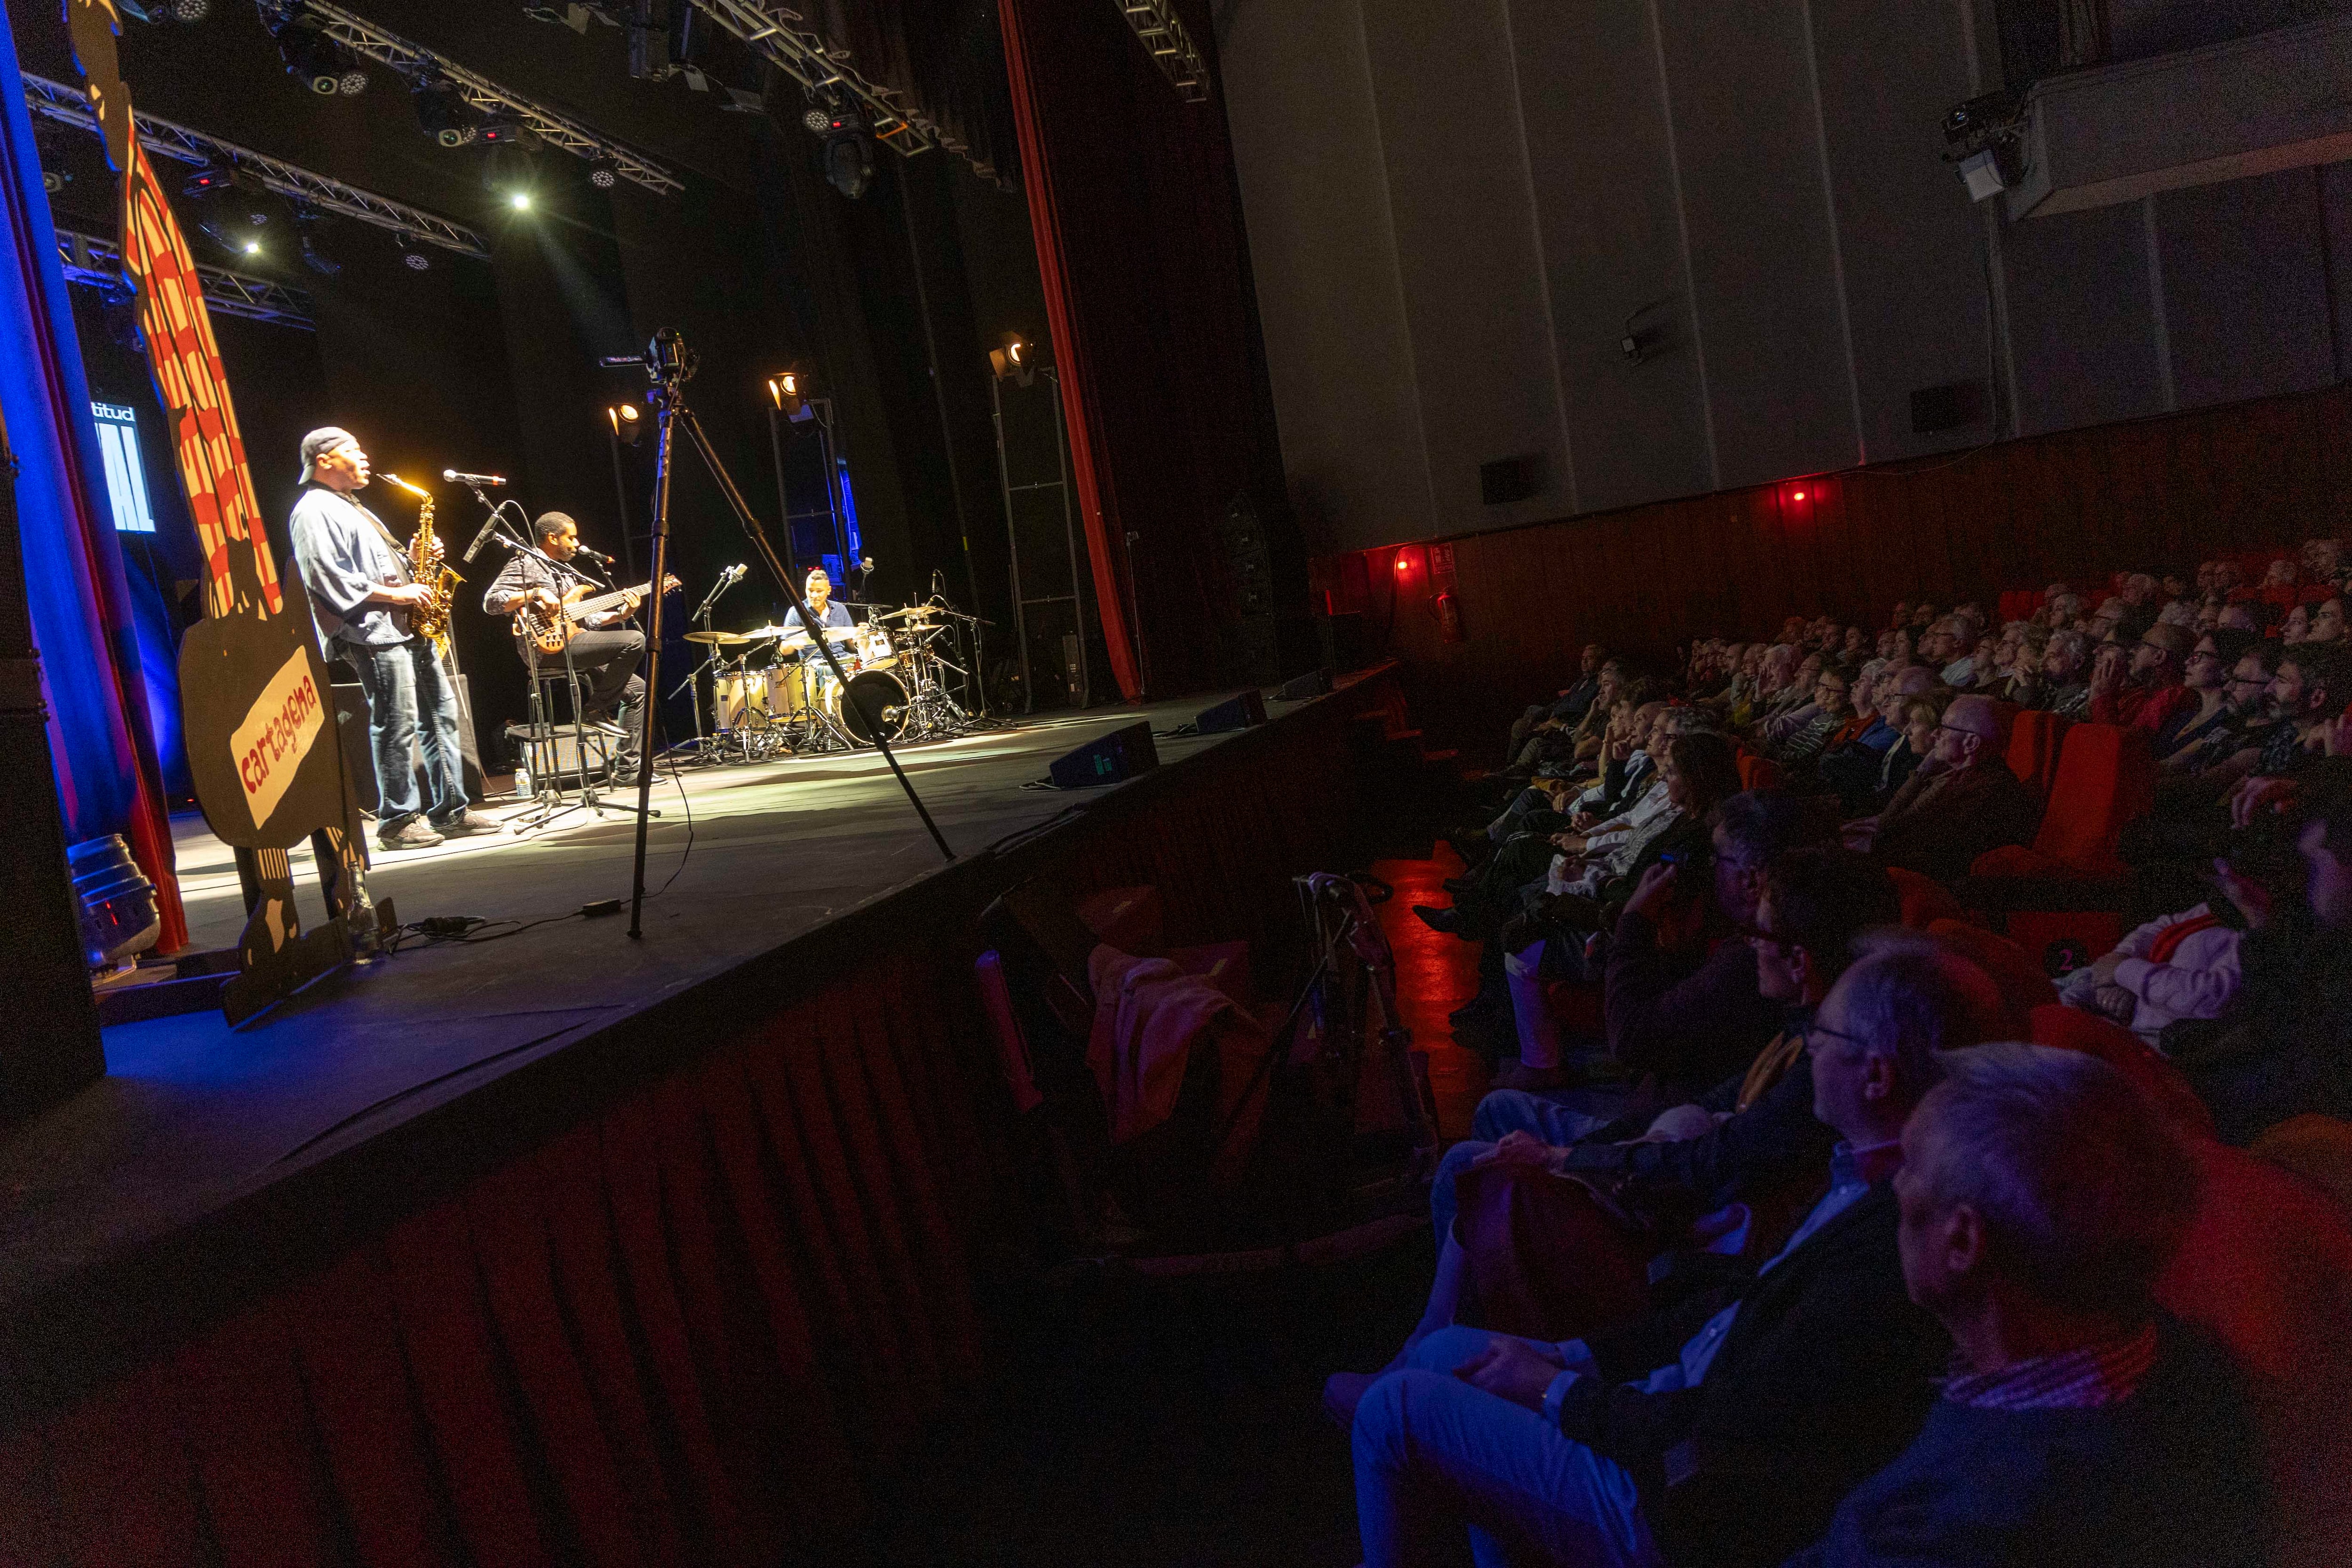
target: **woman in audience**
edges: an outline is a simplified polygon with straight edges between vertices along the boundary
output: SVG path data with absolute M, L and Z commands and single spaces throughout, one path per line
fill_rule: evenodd
M 2299 602 L 2288 607 L 2280 627 L 2279 641 L 2289 647 L 2300 645 L 2308 639 L 2310 628 L 2310 607 Z
M 2183 668 L 2182 681 L 2188 700 L 2177 705 L 2152 731 L 2152 750 L 2160 766 L 2173 773 L 2192 766 L 2210 751 L 2217 739 L 2235 729 L 2235 712 L 2230 702 L 2230 676 L 2253 639 L 2242 633 L 2221 631 L 2200 637 Z

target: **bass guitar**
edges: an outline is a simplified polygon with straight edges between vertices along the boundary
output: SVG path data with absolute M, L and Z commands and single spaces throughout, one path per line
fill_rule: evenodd
M 555 611 L 548 611 L 526 598 L 515 611 L 516 637 L 534 647 L 541 657 L 560 656 L 579 629 L 578 622 L 612 610 L 621 609 L 650 595 L 651 584 L 564 602 Z M 676 591 L 683 585 L 676 575 L 667 575 L 663 585 L 665 592 Z

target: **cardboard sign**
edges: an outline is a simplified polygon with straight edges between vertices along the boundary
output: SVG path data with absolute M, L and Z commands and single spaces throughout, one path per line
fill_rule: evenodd
M 268 819 L 298 775 L 300 763 L 324 730 L 322 695 L 309 661 L 299 648 L 283 664 L 231 735 L 230 751 L 237 760 L 237 771 L 250 816 L 257 823 Z

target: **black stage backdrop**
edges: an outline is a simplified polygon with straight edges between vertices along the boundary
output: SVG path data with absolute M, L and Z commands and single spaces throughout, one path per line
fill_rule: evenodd
M 537 159 L 531 212 L 515 213 L 486 178 L 479 148 L 443 151 L 419 132 L 398 79 L 378 67 L 367 93 L 320 100 L 287 77 L 250 6 L 226 5 L 192 27 L 126 25 L 123 64 L 140 108 L 462 221 L 491 241 L 488 264 L 432 248 L 420 272 L 383 231 L 336 220 L 320 237 L 342 270 L 325 277 L 302 266 L 282 218 L 261 258 L 231 258 L 188 226 L 200 262 L 281 279 L 311 297 L 317 332 L 215 318 L 265 514 L 280 525 L 295 489 L 291 455 L 303 430 L 331 422 L 355 431 L 383 468 L 420 479 L 446 468 L 508 474 L 526 509 L 572 511 L 590 543 L 623 554 L 604 408 L 645 384 L 594 366 L 597 355 L 636 350 L 656 327 L 677 327 L 701 358 L 691 396 L 722 457 L 763 522 L 778 524 L 764 380 L 795 363 L 835 397 L 877 598 L 928 594 L 935 571 L 951 598 L 998 623 L 991 651 L 1011 652 L 1003 519 L 990 414 L 987 351 L 1007 329 L 1042 341 L 1045 317 L 1024 201 L 942 150 L 909 163 L 883 152 L 873 187 L 853 203 L 823 183 L 814 139 L 794 124 L 718 112 L 715 94 L 629 79 L 620 31 L 593 26 L 584 37 L 523 18 L 520 9 L 377 0 L 368 16 L 635 144 L 685 179 L 682 194 L 592 189 L 583 162 L 553 152 Z M 689 609 L 719 568 L 751 553 L 698 463 L 681 460 L 674 495 L 674 552 Z M 457 623 L 486 763 L 507 761 L 498 732 L 524 711 L 523 679 L 502 627 L 467 609 Z M 88 138 L 66 132 L 56 158 L 73 181 L 52 200 L 60 224 L 105 237 L 115 233 L 114 185 Z M 96 393 L 135 403 L 149 431 L 160 416 L 136 361 L 110 342 L 94 293 L 75 290 Z M 29 71 L 77 80 L 51 0 L 6 0 Z M 782 610 L 782 592 L 756 574 L 729 599 L 719 625 L 751 625 Z M 646 529 L 654 443 L 622 452 L 631 522 Z M 460 550 L 481 518 L 468 495 L 437 481 L 443 533 Z M 156 472 L 160 528 L 187 529 L 168 469 Z M 414 506 L 385 493 L 370 500 L 404 531 Z M 495 549 L 467 571 L 470 597 L 497 568 Z M 931 323 L 928 341 L 914 282 L 919 256 Z M 159 538 L 156 576 L 171 567 L 176 540 Z M 933 342 L 950 427 L 931 383 Z M 815 469 L 804 440 L 787 460 Z M 776 93 L 780 111 L 797 110 L 797 93 Z

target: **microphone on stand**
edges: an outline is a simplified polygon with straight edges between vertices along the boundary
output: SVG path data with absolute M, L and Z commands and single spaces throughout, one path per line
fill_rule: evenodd
M 496 532 L 499 517 L 499 510 L 493 509 L 476 536 L 464 552 L 462 559 L 463 563 L 471 563 Z
M 471 486 L 486 486 L 503 487 L 509 482 L 502 477 L 493 475 L 467 473 L 444 468 L 444 478 L 446 481 Z
M 595 563 L 602 566 L 609 567 L 614 558 L 591 547 L 581 545 L 575 548 L 575 554 Z

